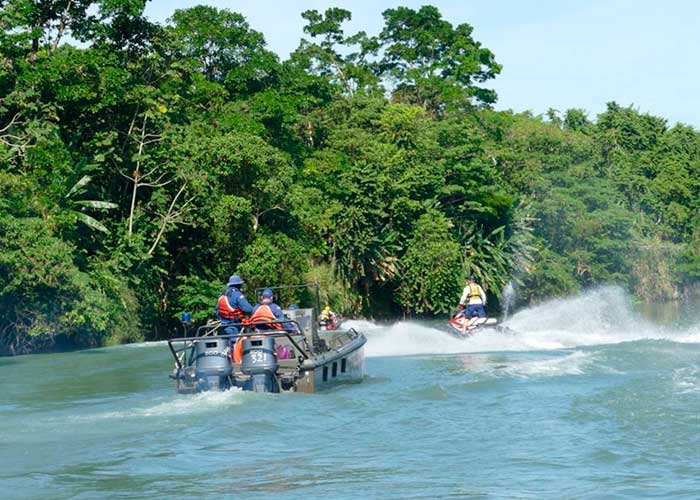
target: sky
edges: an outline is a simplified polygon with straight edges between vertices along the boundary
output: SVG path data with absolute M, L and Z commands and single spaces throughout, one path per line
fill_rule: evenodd
M 436 5 L 445 19 L 455 25 L 466 22 L 474 28 L 473 37 L 494 53 L 504 70 L 488 85 L 497 91 L 499 98 L 495 108 L 541 114 L 552 108 L 562 111 L 571 108 L 583 108 L 592 120 L 605 109 L 606 103 L 612 101 L 667 119 L 672 127 L 677 121 L 700 129 L 700 7 L 700 2 L 689 0 L 459 0 L 348 0 L 344 1 L 290 0 L 150 0 L 145 13 L 152 21 L 165 22 L 176 9 L 205 4 L 238 12 L 245 16 L 252 28 L 263 33 L 270 49 L 284 59 L 297 47 L 304 34 L 301 12 L 308 9 L 323 11 L 330 7 L 342 7 L 353 12 L 352 21 L 346 25 L 346 34 L 364 30 L 370 35 L 377 34 L 383 26 L 382 12 L 389 7 L 406 6 L 416 9 L 425 4 Z

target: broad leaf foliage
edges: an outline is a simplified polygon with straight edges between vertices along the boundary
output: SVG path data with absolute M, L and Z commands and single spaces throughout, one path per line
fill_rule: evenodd
M 470 24 L 452 25 L 433 7 L 387 9 L 378 33 L 346 32 L 352 13 L 342 8 L 304 11 L 304 38 L 290 58 L 281 62 L 241 14 L 204 6 L 176 11 L 165 25 L 152 24 L 143 15 L 144 0 L 6 0 L 0 7 L 0 292 L 0 354 L 168 337 L 174 333 L 180 312 L 191 309 L 198 322 L 208 317 L 228 275 L 242 273 L 251 288 L 280 283 L 322 282 L 324 300 L 343 313 L 381 316 L 445 314 L 454 308 L 467 274 L 476 274 L 496 311 L 503 286 L 513 281 L 523 302 L 536 301 L 607 281 L 625 284 L 645 300 L 660 300 L 686 293 L 700 274 L 699 237 L 700 139 L 696 130 L 613 104 L 593 123 L 582 110 L 551 111 L 544 117 L 492 111 L 496 96 L 487 84 L 502 71 L 493 53 L 474 38 Z M 304 300 L 290 293 L 283 301 Z

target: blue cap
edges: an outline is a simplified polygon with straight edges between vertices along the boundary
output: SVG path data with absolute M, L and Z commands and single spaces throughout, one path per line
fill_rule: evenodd
M 297 310 L 298 308 L 297 304 L 293 303 L 289 305 L 288 309 L 291 310 Z
M 273 293 L 271 289 L 265 289 L 262 293 L 262 297 L 265 298 L 271 298 L 273 297 Z
M 231 276 L 230 277 L 227 286 L 233 286 L 242 285 L 245 283 L 244 282 L 240 276 L 235 274 Z

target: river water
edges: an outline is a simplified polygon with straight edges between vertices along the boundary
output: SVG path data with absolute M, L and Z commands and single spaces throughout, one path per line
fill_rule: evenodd
M 610 289 L 517 312 L 507 323 L 515 334 L 482 334 L 466 340 L 453 339 L 435 326 L 406 322 L 387 327 L 355 321 L 368 337 L 365 381 L 319 394 L 268 395 L 233 392 L 187 396 L 176 395 L 168 375 L 172 365 L 166 343 L 149 343 L 69 353 L 0 359 L 0 488 L 1 498 L 71 499 L 132 498 L 351 499 L 585 499 L 700 498 L 700 326 L 693 320 L 660 327 L 636 314 L 621 290 Z

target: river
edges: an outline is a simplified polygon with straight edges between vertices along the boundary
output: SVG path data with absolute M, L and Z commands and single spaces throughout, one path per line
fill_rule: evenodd
M 403 322 L 386 327 L 366 322 L 353 322 L 367 334 L 367 377 L 362 383 L 340 387 L 326 393 L 269 395 L 232 392 L 188 396 L 176 395 L 168 374 L 172 366 L 166 343 L 148 343 L 59 354 L 0 358 L 2 397 L 0 401 L 0 484 L 3 498 L 70 499 L 184 498 L 299 499 L 585 499 L 700 498 L 700 326 L 692 320 L 660 326 L 637 314 L 624 293 L 613 288 L 520 311 L 506 322 L 515 334 L 482 334 L 466 340 L 453 339 L 434 325 Z

